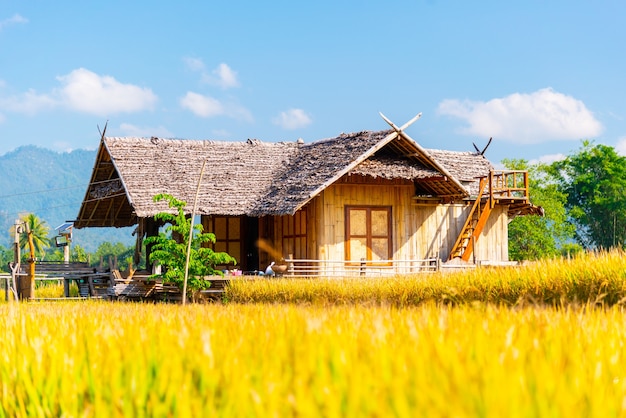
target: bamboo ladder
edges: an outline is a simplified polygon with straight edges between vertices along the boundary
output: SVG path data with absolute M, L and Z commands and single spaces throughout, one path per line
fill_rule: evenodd
M 464 261 L 469 261 L 472 254 L 475 242 L 479 237 L 486 224 L 495 202 L 493 196 L 492 183 L 493 185 L 493 170 L 488 176 L 480 179 L 479 192 L 461 231 L 451 251 L 449 259 L 460 258 Z

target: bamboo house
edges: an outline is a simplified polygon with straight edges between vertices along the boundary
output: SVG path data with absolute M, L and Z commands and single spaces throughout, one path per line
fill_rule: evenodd
M 401 129 L 389 122 L 393 129 L 377 132 L 363 131 L 307 143 L 302 141 L 273 143 L 251 139 L 241 142 L 124 137 L 102 137 L 90 183 L 74 224 L 75 228 L 137 226 L 138 252 L 143 238 L 158 233 L 159 226 L 154 219 L 155 214 L 170 210 L 165 201 L 154 202 L 154 195 L 166 193 L 186 202 L 190 214 L 198 191 L 196 209 L 205 231 L 215 233 L 217 239 L 213 249 L 227 252 L 238 260 L 236 268 L 246 272 L 262 270 L 271 262 L 285 260 L 292 274 L 309 275 L 361 275 L 414 272 L 450 260 L 469 262 L 508 260 L 508 222 L 512 217 L 540 213 L 541 209 L 529 202 L 527 172 L 498 170 L 479 152 L 462 152 L 424 149 Z M 203 164 L 205 168 L 198 190 L 198 182 Z

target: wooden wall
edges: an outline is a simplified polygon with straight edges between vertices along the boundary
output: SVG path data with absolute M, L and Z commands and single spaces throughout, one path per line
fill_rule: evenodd
M 479 240 L 477 241 L 474 256 L 477 261 L 485 260 L 486 261 L 508 261 L 508 206 L 503 206 L 497 205 L 493 210 Z
M 392 206 L 393 237 L 393 258 L 399 260 L 420 259 L 436 257 L 446 260 L 470 210 L 470 206 L 463 204 L 433 205 L 418 205 L 413 201 L 414 191 L 413 185 L 362 185 L 336 184 L 329 187 L 306 207 L 308 220 L 307 231 L 310 258 L 324 260 L 345 260 L 344 242 L 345 234 L 345 205 Z M 477 260 L 503 261 L 508 259 L 507 215 L 505 207 L 496 207 L 477 244 L 475 256 Z

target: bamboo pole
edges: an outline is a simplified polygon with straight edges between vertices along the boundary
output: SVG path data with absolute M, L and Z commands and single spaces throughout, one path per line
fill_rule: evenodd
M 14 225 L 14 261 L 10 264 L 11 274 L 11 284 L 8 278 L 5 286 L 6 290 L 5 297 L 7 302 L 9 299 L 9 290 L 13 295 L 13 301 L 19 301 L 18 292 L 17 290 L 18 286 L 21 255 L 20 250 L 20 238 L 22 223 L 19 219 L 16 219 Z
M 202 165 L 199 177 L 196 191 L 194 199 L 194 203 L 191 215 L 190 226 L 187 249 L 185 267 L 183 288 L 182 299 L 182 305 L 186 305 L 186 294 L 187 290 L 188 274 L 190 258 L 191 246 L 193 234 L 195 215 L 197 208 L 197 202 L 202 179 L 206 163 L 206 159 Z

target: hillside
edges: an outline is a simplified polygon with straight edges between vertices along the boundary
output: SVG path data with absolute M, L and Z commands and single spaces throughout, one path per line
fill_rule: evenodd
M 13 242 L 9 232 L 10 227 L 21 213 L 34 213 L 48 224 L 51 230 L 65 222 L 73 220 L 77 215 L 89 181 L 96 157 L 96 151 L 76 150 L 71 152 L 61 153 L 34 146 L 24 146 L 0 157 L 0 245 L 7 246 Z M 75 230 L 74 242 L 90 252 L 94 252 L 102 241 L 116 242 L 120 241 L 127 245 L 133 242 L 129 229 L 102 228 Z

